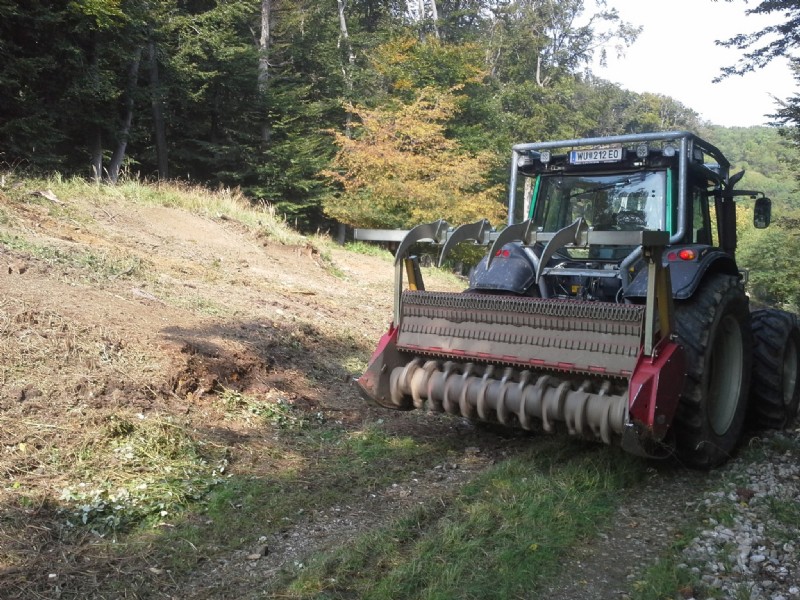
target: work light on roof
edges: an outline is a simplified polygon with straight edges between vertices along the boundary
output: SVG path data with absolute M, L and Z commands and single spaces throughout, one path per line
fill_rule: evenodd
M 540 159 L 541 163 L 546 164 L 550 162 L 551 158 L 551 152 L 548 150 L 544 150 L 540 152 Z
M 648 146 L 643 143 L 636 146 L 636 156 L 641 159 L 645 158 L 648 156 L 649 150 Z
M 676 152 L 676 148 L 674 146 L 670 145 L 665 145 L 663 148 L 662 153 L 664 157 L 671 157 L 675 156 Z
M 529 166 L 533 164 L 533 159 L 529 154 L 524 154 L 519 156 L 517 160 L 517 164 L 518 168 L 523 168 Z

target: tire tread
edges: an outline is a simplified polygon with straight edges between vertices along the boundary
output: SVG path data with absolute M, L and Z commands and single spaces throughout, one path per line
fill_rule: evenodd
M 752 418 L 756 426 L 762 428 L 783 429 L 792 423 L 797 415 L 797 406 L 800 395 L 800 388 L 795 390 L 794 399 L 788 410 L 784 403 L 783 392 L 783 354 L 790 337 L 794 339 L 797 349 L 800 350 L 800 332 L 796 315 L 775 309 L 763 309 L 752 312 L 752 324 L 754 341 L 752 382 L 751 393 Z
M 686 354 L 687 362 L 686 379 L 674 422 L 678 456 L 685 462 L 697 468 L 713 468 L 727 460 L 738 442 L 744 424 L 750 379 L 751 349 L 751 337 L 749 307 L 742 283 L 737 276 L 715 273 L 708 276 L 689 301 L 676 302 L 675 311 L 676 332 Z M 704 382 L 708 351 L 713 342 L 711 338 L 713 328 L 718 326 L 721 311 L 735 311 L 741 326 L 742 341 L 744 348 L 739 404 L 736 409 L 733 422 L 724 436 L 717 436 L 711 429 L 706 412 L 706 399 L 704 395 Z

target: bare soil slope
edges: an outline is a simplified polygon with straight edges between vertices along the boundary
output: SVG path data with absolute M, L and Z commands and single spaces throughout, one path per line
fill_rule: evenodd
M 107 568 L 80 556 L 93 544 L 89 535 L 83 547 L 58 547 L 66 503 L 60 503 L 65 490 L 91 485 L 94 477 L 114 479 L 115 463 L 106 464 L 103 474 L 92 461 L 95 447 L 134 420 L 157 419 L 199 432 L 203 443 L 224 449 L 224 462 L 231 468 L 256 474 L 284 467 L 294 458 L 271 447 L 263 422 L 229 418 L 230 402 L 245 397 L 258 398 L 304 418 L 314 415 L 346 424 L 361 424 L 369 410 L 349 383 L 386 325 L 390 310 L 392 266 L 385 257 L 362 256 L 332 248 L 322 257 L 314 244 L 297 236 L 293 244 L 280 243 L 222 213 L 207 218 L 181 209 L 135 203 L 124 198 L 92 200 L 0 191 L 0 509 L 0 590 L 21 592 L 28 584 L 42 592 L 56 588 L 40 582 Z
M 303 374 L 319 369 L 334 352 L 337 358 L 361 352 L 362 343 L 373 340 L 387 322 L 390 272 L 384 259 L 339 252 L 326 264 L 312 244 L 288 246 L 271 242 L 228 218 L 208 219 L 179 209 L 133 205 L 120 200 L 109 206 L 87 206 L 89 218 L 81 211 L 82 222 L 50 214 L 49 206 L 36 203 L 14 211 L 8 219 L 13 230 L 24 232 L 26 247 L 1 246 L 3 331 L 2 399 L 5 422 L 14 416 L 58 418 L 89 408 L 107 408 L 131 403 L 145 410 L 168 398 L 184 400 L 187 406 L 220 387 L 266 392 L 279 383 L 281 390 L 308 403 L 318 402 L 318 392 Z M 322 357 L 305 351 L 288 360 L 282 355 L 292 338 L 299 338 Z M 339 397 L 331 408 L 357 410 L 348 387 L 347 398 Z M 361 331 L 362 339 L 344 339 L 353 331 Z

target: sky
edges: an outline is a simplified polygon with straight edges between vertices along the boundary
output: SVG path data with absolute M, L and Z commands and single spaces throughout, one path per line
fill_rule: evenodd
M 657 93 L 670 96 L 699 113 L 703 119 L 722 126 L 746 126 L 766 124 L 769 120 L 765 115 L 775 112 L 778 108 L 773 97 L 784 99 L 800 92 L 786 60 L 775 61 L 764 69 L 741 76 L 732 76 L 719 83 L 711 83 L 722 67 L 734 64 L 741 55 L 741 51 L 715 46 L 715 40 L 726 40 L 736 34 L 758 31 L 765 25 L 780 22 L 780 17 L 745 16 L 745 9 L 759 4 L 753 0 L 747 5 L 741 0 L 732 2 L 703 0 L 607 0 L 608 7 L 617 8 L 622 19 L 644 28 L 636 42 L 625 50 L 625 56 L 618 60 L 613 50 L 609 50 L 606 68 L 595 65 L 592 70 L 599 76 L 632 91 Z

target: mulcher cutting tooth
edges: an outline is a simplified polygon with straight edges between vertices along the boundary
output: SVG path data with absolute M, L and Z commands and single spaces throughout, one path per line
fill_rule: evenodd
M 448 223 L 443 218 L 433 222 L 419 225 L 410 230 L 403 239 L 399 246 L 395 255 L 395 266 L 401 263 L 410 247 L 416 243 L 425 240 L 430 240 L 438 244 L 443 243 L 449 229 Z
M 486 268 L 490 267 L 494 258 L 502 247 L 507 244 L 514 241 L 521 241 L 526 244 L 530 244 L 535 237 L 536 231 L 532 220 L 527 220 L 520 223 L 508 226 L 501 231 L 489 250 Z
M 495 230 L 487 219 L 483 219 L 470 224 L 465 224 L 458 227 L 449 235 L 439 257 L 438 266 L 441 267 L 445 258 L 455 246 L 465 241 L 472 240 L 481 245 L 488 244 L 490 234 Z
M 536 271 L 536 283 L 540 281 L 543 265 L 547 265 L 550 259 L 556 252 L 568 244 L 582 245 L 585 241 L 585 236 L 588 231 L 588 226 L 583 218 L 579 217 L 574 222 L 555 233 L 543 250 Z

